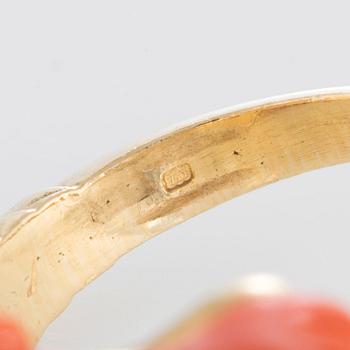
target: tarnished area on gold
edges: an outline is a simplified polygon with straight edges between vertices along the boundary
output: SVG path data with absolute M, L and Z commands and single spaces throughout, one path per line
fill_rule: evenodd
M 34 343 L 51 322 L 66 308 L 73 296 L 112 265 L 118 258 L 148 239 L 214 206 L 242 194 L 273 182 L 311 170 L 350 161 L 350 94 L 330 94 L 275 102 L 217 115 L 212 119 L 194 123 L 139 147 L 105 165 L 75 185 L 60 187 L 37 196 L 14 209 L 0 222 L 0 313 L 7 313 L 20 320 L 27 326 Z

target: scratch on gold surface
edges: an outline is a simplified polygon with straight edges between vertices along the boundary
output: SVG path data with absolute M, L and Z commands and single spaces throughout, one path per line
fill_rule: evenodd
M 36 292 L 37 280 L 37 273 L 36 260 L 33 260 L 31 272 L 30 281 L 27 291 L 27 297 L 29 298 Z

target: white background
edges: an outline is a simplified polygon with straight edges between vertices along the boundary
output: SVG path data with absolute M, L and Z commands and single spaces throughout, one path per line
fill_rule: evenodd
M 1 0 L 0 9 L 0 211 L 5 211 L 24 197 L 44 188 L 59 183 L 70 175 L 105 155 L 123 149 L 172 125 L 197 115 L 253 99 L 302 90 L 350 84 L 349 1 L 190 1 L 109 1 L 105 0 L 15 1 Z M 115 266 L 76 297 L 70 307 L 47 331 L 40 344 L 43 350 L 99 349 L 138 344 L 158 333 L 191 308 L 247 273 L 270 272 L 284 276 L 296 290 L 331 296 L 350 305 L 349 252 L 349 165 L 344 165 L 311 173 L 281 182 L 246 195 L 203 214 L 147 243 L 119 261 Z

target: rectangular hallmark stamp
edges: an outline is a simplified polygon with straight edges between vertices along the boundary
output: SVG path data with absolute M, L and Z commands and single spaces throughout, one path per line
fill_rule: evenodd
M 165 190 L 169 192 L 170 192 L 179 188 L 185 185 L 191 181 L 193 177 L 193 173 L 191 168 L 189 164 L 185 162 L 185 164 L 180 165 L 170 169 L 164 172 L 161 176 L 162 183 Z

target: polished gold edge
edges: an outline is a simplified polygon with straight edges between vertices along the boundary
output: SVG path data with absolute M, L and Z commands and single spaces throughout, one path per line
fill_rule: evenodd
M 350 94 L 331 94 L 276 102 L 224 114 L 177 130 L 135 149 L 113 161 L 93 174 L 73 185 L 59 187 L 41 195 L 21 206 L 11 213 L 0 228 L 0 312 L 8 313 L 22 320 L 36 341 L 45 329 L 68 305 L 73 295 L 112 265 L 118 258 L 146 240 L 210 208 L 234 197 L 275 181 L 315 169 L 350 161 Z

